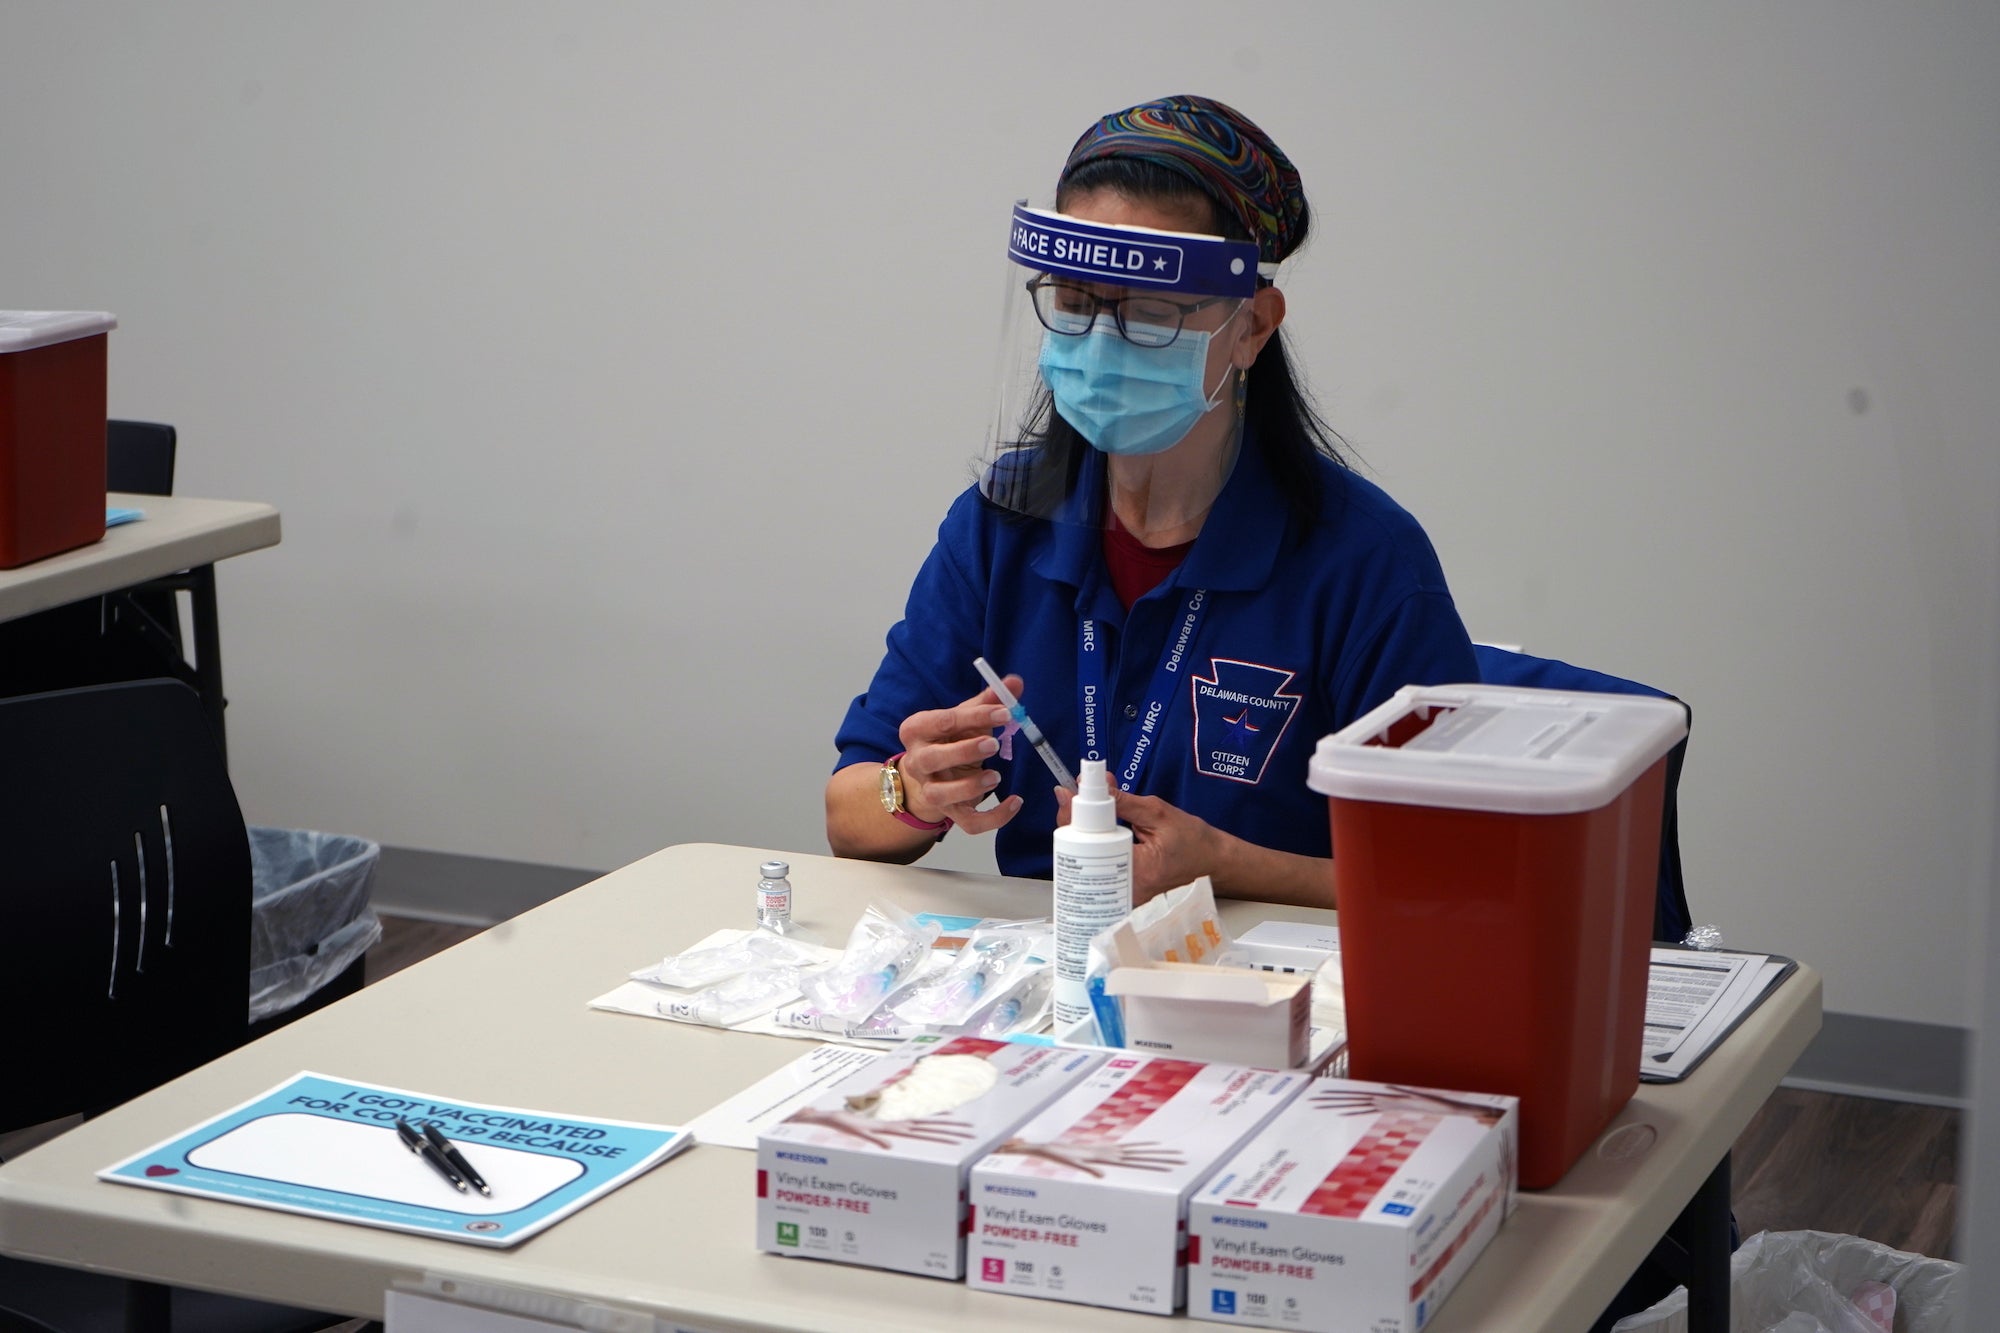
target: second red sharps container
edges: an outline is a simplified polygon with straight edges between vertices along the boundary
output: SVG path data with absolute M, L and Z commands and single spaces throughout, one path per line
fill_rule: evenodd
M 10 569 L 101 540 L 105 531 L 107 383 L 107 336 L 117 321 L 107 312 L 0 310 L 0 569 Z
M 1666 755 L 1687 733 L 1685 709 L 1673 700 L 1479 685 L 1411 687 L 1317 745 L 1308 785 L 1329 798 L 1352 1078 L 1512 1095 L 1521 1099 L 1520 1185 L 1540 1189 L 1556 1183 L 1637 1089 L 1657 876 Z

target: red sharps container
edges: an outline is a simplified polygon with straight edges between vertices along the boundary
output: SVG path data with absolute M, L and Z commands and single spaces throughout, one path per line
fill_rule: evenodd
M 117 320 L 104 312 L 48 311 L 0 311 L 0 569 L 12 568 L 100 540 L 105 532 L 107 377 L 107 336 Z
M 1352 1078 L 1513 1095 L 1520 1099 L 1520 1185 L 1540 1189 L 1557 1182 L 1632 1095 L 1638 1084 L 1667 754 L 1687 733 L 1683 706 L 1666 699 L 1478 685 L 1411 687 L 1317 746 L 1308 783 L 1329 798 Z

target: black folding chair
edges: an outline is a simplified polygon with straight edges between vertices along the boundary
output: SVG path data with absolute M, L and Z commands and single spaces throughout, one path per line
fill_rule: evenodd
M 0 853 L 0 1011 L 12 1016 L 6 1078 L 0 1080 L 0 1132 L 103 1111 L 225 1053 L 247 1039 L 252 877 L 247 832 L 207 718 L 193 690 L 179 681 L 153 678 L 0 699 L 0 802 L 8 832 Z M 176 1293 L 152 1283 L 130 1283 L 7 1260 L 0 1274 L 0 1329 L 71 1319 L 79 1299 L 116 1310 L 127 1328 L 167 1329 Z M 272 1306 L 255 1306 L 256 1322 L 229 1327 L 297 1330 L 327 1327 L 333 1317 Z M 186 1328 L 220 1329 L 216 1306 L 208 1303 Z

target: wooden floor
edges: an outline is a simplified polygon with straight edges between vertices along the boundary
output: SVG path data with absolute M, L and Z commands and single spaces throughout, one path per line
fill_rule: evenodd
M 1732 1153 L 1733 1206 L 1744 1236 L 1761 1231 L 1814 1230 L 1862 1236 L 1900 1250 L 1955 1260 L 1957 1154 L 1961 1113 L 1955 1110 L 1780 1087 L 1746 1129 Z M 367 957 L 367 979 L 371 982 L 479 933 L 479 928 L 384 916 L 384 938 Z

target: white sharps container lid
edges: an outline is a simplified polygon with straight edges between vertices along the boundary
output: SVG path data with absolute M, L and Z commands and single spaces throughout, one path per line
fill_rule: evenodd
M 1509 813 L 1564 814 L 1598 809 L 1610 803 L 1687 734 L 1686 709 L 1671 699 L 1617 694 L 1556 691 L 1492 685 L 1405 686 L 1390 699 L 1340 731 L 1320 740 L 1310 765 L 1309 786 L 1321 794 L 1344 799 Z
M 108 312 L 81 311 L 0 310 L 0 354 L 17 353 L 76 339 L 105 333 L 117 327 L 117 318 Z

